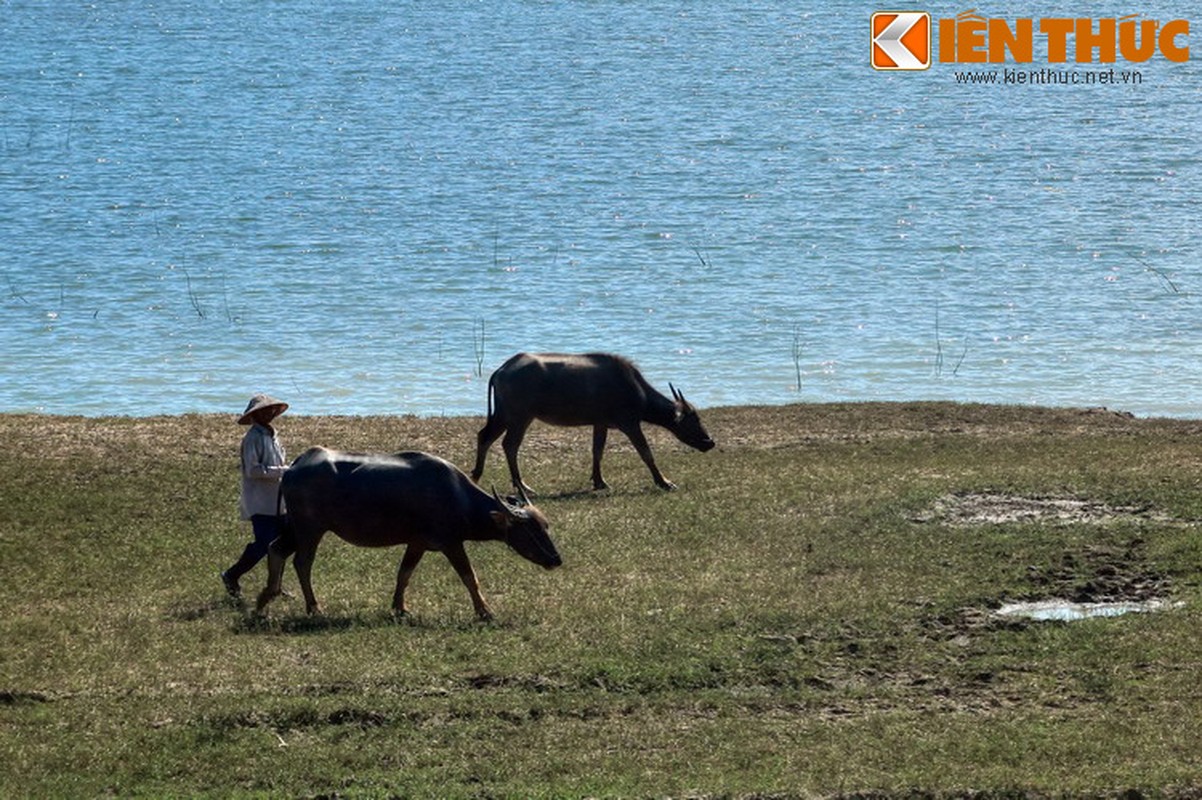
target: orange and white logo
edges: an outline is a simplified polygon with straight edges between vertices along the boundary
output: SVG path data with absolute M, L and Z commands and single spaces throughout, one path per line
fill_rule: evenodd
M 925 70 L 931 66 L 931 18 L 927 12 L 906 11 L 902 12 L 875 12 L 871 18 L 871 65 L 879 70 Z

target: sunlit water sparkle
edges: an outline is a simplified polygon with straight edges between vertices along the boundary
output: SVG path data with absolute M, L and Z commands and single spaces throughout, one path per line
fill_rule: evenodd
M 958 85 L 946 65 L 922 75 L 878 74 L 867 67 L 867 11 L 813 13 L 796 4 L 506 3 L 199 3 L 171 0 L 153 5 L 9 2 L 0 18 L 0 411 L 127 415 L 236 410 L 258 389 L 287 397 L 299 413 L 483 413 L 487 373 L 516 350 L 613 350 L 633 357 L 657 386 L 672 381 L 700 406 L 801 401 L 938 399 L 1110 407 L 1147 415 L 1202 416 L 1202 277 L 1197 220 L 1202 174 L 1198 65 L 1148 62 L 1140 86 L 986 87 Z M 1147 7 L 1149 18 L 1179 16 L 1179 8 Z

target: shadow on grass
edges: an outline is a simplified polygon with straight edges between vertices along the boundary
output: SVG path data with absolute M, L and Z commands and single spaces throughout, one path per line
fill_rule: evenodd
M 234 633 L 257 635 L 319 635 L 356 630 L 376 630 L 393 628 L 458 632 L 467 632 L 511 628 L 513 623 L 498 620 L 483 621 L 472 619 L 428 619 L 410 614 L 398 617 L 389 612 L 368 612 L 345 615 L 292 615 L 270 616 L 256 614 L 252 608 L 244 608 L 241 616 L 234 621 L 232 628 Z
M 585 499 L 592 499 L 612 496 L 614 490 L 610 489 L 599 490 L 587 489 L 577 489 L 573 490 L 566 490 L 539 496 L 532 498 L 533 502 L 537 503 L 541 500 L 546 500 L 563 501 Z
M 558 501 L 589 500 L 597 502 L 614 498 L 642 497 L 668 494 L 664 490 L 652 484 L 648 484 L 638 487 L 628 487 L 616 488 L 612 486 L 599 490 L 586 488 L 567 490 L 539 495 L 532 498 L 535 504 L 543 500 Z
M 255 612 L 255 598 L 221 596 L 200 602 L 175 604 L 165 610 L 163 615 L 166 620 L 177 622 L 195 622 L 229 615 L 234 612 L 230 628 L 233 633 L 265 635 L 296 634 L 317 635 L 354 630 L 368 630 L 398 628 L 452 632 L 465 632 L 510 629 L 518 625 L 515 621 L 494 619 L 483 621 L 471 616 L 428 617 L 411 613 L 398 617 L 390 610 L 370 610 L 341 614 L 321 614 L 289 613 L 283 608 L 277 614 Z
M 179 622 L 192 622 L 205 619 L 216 613 L 223 613 L 233 609 L 245 610 L 246 606 L 244 599 L 224 596 L 197 604 L 182 604 L 171 607 L 166 611 L 165 616 L 168 620 Z

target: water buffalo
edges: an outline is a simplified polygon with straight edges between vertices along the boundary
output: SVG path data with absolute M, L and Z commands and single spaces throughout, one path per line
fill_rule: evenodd
M 404 591 L 415 568 L 427 550 L 444 552 L 467 589 L 479 618 L 490 619 L 492 614 L 480 591 L 478 581 L 464 548 L 464 541 L 501 540 L 523 557 L 550 570 L 562 561 L 547 531 L 548 521 L 537 508 L 523 501 L 515 506 L 483 491 L 455 466 L 436 456 L 418 452 L 378 455 L 349 454 L 318 447 L 310 449 L 296 459 L 282 478 L 280 494 L 289 512 L 284 531 L 270 547 L 268 583 L 256 601 L 259 612 L 279 593 L 285 561 L 295 551 L 294 565 L 310 615 L 320 610 L 309 579 L 316 549 L 325 531 L 332 531 L 350 544 L 369 547 L 408 545 L 400 564 L 393 601 L 394 614 L 407 614 Z
M 478 451 L 471 479 L 479 481 L 489 447 L 504 433 L 503 447 L 514 486 L 522 492 L 531 492 L 521 479 L 516 455 L 529 425 L 536 419 L 559 426 L 593 426 L 592 479 L 595 490 L 608 488 L 601 475 L 600 463 L 609 428 L 620 430 L 629 438 L 659 487 L 670 490 L 676 487 L 659 471 L 641 427 L 642 421 L 664 427 L 684 443 L 703 452 L 715 446 L 702 424 L 695 408 L 672 386 L 673 399 L 667 398 L 650 385 L 630 360 L 619 356 L 599 353 L 572 355 L 519 353 L 505 362 L 489 378 L 488 420 L 478 434 Z

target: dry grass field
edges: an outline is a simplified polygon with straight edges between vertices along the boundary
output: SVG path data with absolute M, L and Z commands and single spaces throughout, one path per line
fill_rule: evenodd
M 7 797 L 1077 797 L 1202 797 L 1201 688 L 1202 424 L 1179 420 L 1140 420 L 1102 410 L 897 403 L 709 409 L 701 414 L 720 447 L 700 455 L 659 432 L 651 437 L 661 468 L 680 490 L 660 492 L 627 443 L 613 436 L 605 462 L 609 491 L 589 492 L 589 433 L 535 425 L 522 451 L 525 478 L 534 487 L 566 565 L 546 573 L 492 542 L 468 545 L 496 621 L 476 623 L 466 592 L 444 558 L 427 555 L 410 585 L 411 618 L 397 623 L 388 612 L 400 549 L 358 550 L 328 535 L 318 552 L 313 582 L 325 614 L 307 618 L 290 568 L 282 597 L 262 619 L 224 595 L 216 573 L 236 557 L 250 531 L 236 516 L 238 427 L 229 416 L 84 419 L 0 414 L 0 795 Z M 428 450 L 470 467 L 480 418 L 284 416 L 279 427 L 292 457 L 315 444 L 362 451 Z M 1068 622 L 1001 616 L 1003 603 L 1041 600 L 1161 602 L 1160 611 Z M 507 488 L 503 457 L 494 447 L 483 484 Z M 262 565 L 243 579 L 248 595 L 262 586 Z

